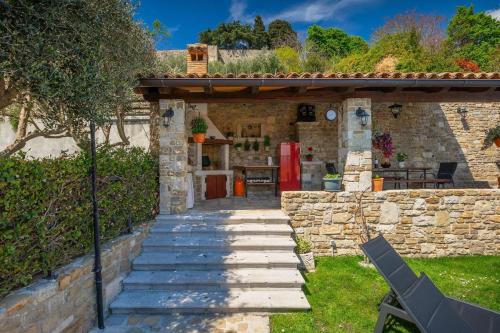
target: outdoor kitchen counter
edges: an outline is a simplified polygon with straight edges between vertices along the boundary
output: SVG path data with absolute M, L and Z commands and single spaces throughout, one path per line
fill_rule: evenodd
M 268 186 L 273 185 L 275 190 L 275 196 L 279 195 L 278 194 L 278 174 L 279 166 L 275 165 L 237 165 L 233 166 L 233 170 L 240 170 L 243 174 L 245 186 L 245 197 L 249 196 L 248 195 L 248 186 Z M 248 171 L 271 171 L 271 182 L 249 182 Z

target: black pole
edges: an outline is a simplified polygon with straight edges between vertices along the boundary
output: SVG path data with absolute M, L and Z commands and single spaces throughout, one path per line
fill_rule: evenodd
M 97 311 L 98 329 L 104 329 L 103 293 L 102 292 L 102 273 L 100 244 L 99 221 L 99 217 L 96 193 L 96 152 L 95 129 L 95 124 L 92 120 L 90 123 L 91 149 L 91 157 L 92 161 L 91 172 L 92 196 L 93 210 L 93 226 L 94 242 L 95 262 L 94 269 L 95 275 L 96 295 Z

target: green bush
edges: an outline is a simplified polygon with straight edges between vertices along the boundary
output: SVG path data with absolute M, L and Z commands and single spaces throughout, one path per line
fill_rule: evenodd
M 90 251 L 93 243 L 92 224 L 92 209 L 89 172 L 90 160 L 88 153 L 83 152 L 79 154 L 52 159 L 29 160 L 20 155 L 13 157 L 0 159 L 0 298 L 13 289 L 27 285 L 35 278 L 69 262 L 74 258 Z M 104 242 L 126 232 L 129 213 L 134 223 L 139 223 L 152 218 L 157 210 L 158 177 L 157 162 L 153 157 L 139 148 L 117 149 L 102 147 L 97 150 L 97 177 L 101 237 Z

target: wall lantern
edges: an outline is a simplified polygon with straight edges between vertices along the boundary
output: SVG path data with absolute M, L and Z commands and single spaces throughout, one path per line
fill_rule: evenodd
M 466 107 L 458 107 L 457 112 L 460 115 L 461 119 L 465 119 L 468 111 Z
M 402 111 L 402 105 L 400 104 L 395 103 L 395 104 L 390 105 L 389 108 L 391 112 L 395 119 L 396 118 L 397 118 Z
M 360 123 L 362 126 L 366 126 L 368 123 L 369 114 L 363 109 L 361 107 L 357 107 L 359 108 L 355 111 L 356 116 L 360 119 Z
M 169 107 L 162 115 L 163 120 L 163 124 L 165 127 L 169 127 L 170 125 L 171 119 L 172 119 L 174 115 L 174 110 L 171 108 L 173 107 Z

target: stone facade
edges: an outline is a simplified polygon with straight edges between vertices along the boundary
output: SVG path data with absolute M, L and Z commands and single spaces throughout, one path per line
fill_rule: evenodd
M 494 146 L 481 150 L 487 129 L 500 124 L 500 103 L 403 103 L 403 112 L 395 119 L 387 107 L 393 103 L 373 103 L 373 129 L 381 132 L 388 131 L 391 135 L 397 152 L 404 152 L 408 154 L 409 158 L 406 164 L 412 166 L 430 166 L 436 172 L 440 162 L 458 162 L 458 166 L 454 177 L 457 187 L 489 187 L 498 188 L 497 178 L 500 174 L 500 170 L 496 164 L 500 159 L 500 149 Z M 462 120 L 457 111 L 458 107 L 465 107 L 468 111 L 466 118 Z M 381 153 L 374 149 L 373 154 L 381 160 Z M 395 153 L 391 160 L 392 165 L 397 165 Z
M 185 122 L 186 118 L 185 105 L 184 101 L 180 100 L 160 100 L 160 114 L 170 107 L 174 110 L 174 115 L 168 128 L 164 126 L 159 126 L 160 144 L 159 166 L 160 182 L 160 213 L 164 214 L 181 213 L 186 211 L 187 183 L 188 155 L 188 151 L 187 134 Z
M 96 320 L 95 303 L 95 288 L 93 268 L 94 262 L 92 253 L 78 259 L 56 271 L 57 279 L 53 280 L 40 280 L 27 287 L 17 290 L 0 301 L 0 333 L 7 333 L 23 332 L 28 333 L 81 333 L 88 332 L 94 325 Z M 130 234 L 120 237 L 106 244 L 102 250 L 102 266 L 104 306 L 106 312 L 109 304 L 115 298 L 121 290 L 121 282 L 126 276 L 130 270 L 132 260 L 140 253 L 142 242 L 148 233 L 149 225 L 145 225 Z
M 466 255 L 487 255 L 500 254 L 500 190 L 495 189 L 437 190 L 396 190 L 380 192 L 368 192 L 363 195 L 361 208 L 372 236 L 382 233 L 387 238 L 400 254 L 407 256 L 428 257 Z M 282 209 L 291 217 L 291 223 L 297 234 L 302 235 L 313 243 L 315 255 L 347 255 L 362 254 L 359 248 L 360 240 L 360 227 L 361 215 L 358 209 L 360 193 L 352 192 L 329 193 L 325 192 L 284 192 L 282 196 Z
M 364 98 L 351 98 L 344 101 L 342 107 L 342 111 L 339 116 L 339 157 L 340 169 L 343 175 L 342 183 L 345 191 L 360 191 L 371 190 L 372 169 L 371 138 L 372 134 L 371 129 L 372 124 L 371 109 L 371 100 Z M 368 119 L 366 125 L 361 125 L 359 117 L 355 114 L 359 107 L 368 114 Z

